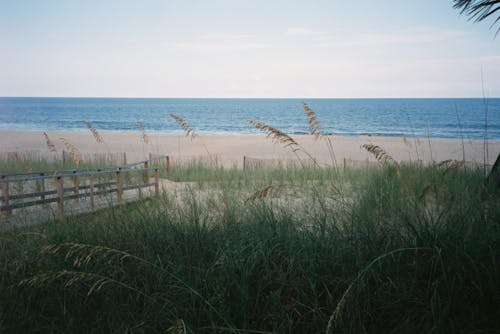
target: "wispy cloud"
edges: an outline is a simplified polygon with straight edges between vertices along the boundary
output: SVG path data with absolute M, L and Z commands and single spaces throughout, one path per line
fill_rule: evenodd
M 249 34 L 236 34 L 214 33 L 208 33 L 189 40 L 180 42 L 173 42 L 165 44 L 168 50 L 180 51 L 194 53 L 218 53 L 244 51 L 271 48 L 272 44 L 266 41 L 263 41 L 255 35 Z
M 261 49 L 271 48 L 273 45 L 267 43 L 251 42 L 246 43 L 242 42 L 232 43 L 209 43 L 197 41 L 192 42 L 178 43 L 172 43 L 167 45 L 167 48 L 173 50 L 189 52 L 198 53 L 215 53 L 222 52 L 243 51 Z
M 415 28 L 402 31 L 390 33 L 364 33 L 345 35 L 329 35 L 328 40 L 319 41 L 314 45 L 321 47 L 337 47 L 360 46 L 384 46 L 408 44 L 413 44 L 439 42 L 453 39 L 462 38 L 472 34 L 471 33 L 459 30 L 446 30 L 431 28 Z
M 255 39 L 256 37 L 255 35 L 251 34 L 238 34 L 218 33 L 209 33 L 204 35 L 200 36 L 200 39 L 205 40 L 244 40 Z
M 287 29 L 285 33 L 288 36 L 302 36 L 307 37 L 316 36 L 326 36 L 330 34 L 328 33 L 323 31 L 302 27 L 291 27 Z
M 305 27 L 291 27 L 286 29 L 285 35 L 292 37 L 308 37 L 314 46 L 327 48 L 355 46 L 382 46 L 406 44 L 413 44 L 437 42 L 466 37 L 472 33 L 459 30 L 441 29 L 434 27 L 414 27 L 392 32 L 378 33 L 380 32 L 356 32 L 345 30 L 327 31 L 317 30 Z

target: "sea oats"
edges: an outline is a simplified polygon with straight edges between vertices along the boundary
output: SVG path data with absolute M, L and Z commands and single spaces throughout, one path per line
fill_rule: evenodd
M 407 137 L 405 133 L 402 134 L 402 139 L 404 144 L 409 147 L 411 146 L 407 139 Z
M 459 168 L 464 167 L 465 163 L 465 161 L 461 160 L 449 159 L 440 162 L 436 164 L 436 167 L 440 168 L 444 168 L 446 171 L 451 170 L 455 170 Z
M 139 120 L 137 122 L 139 128 L 141 132 L 141 138 L 144 144 L 148 144 L 150 143 L 150 139 L 148 135 L 145 130 L 144 124 Z
M 304 102 L 302 102 L 303 109 L 308 119 L 309 125 L 310 134 L 314 135 L 316 139 L 321 135 L 320 126 L 320 124 L 314 111 Z
M 100 134 L 95 127 L 92 126 L 92 124 L 86 121 L 82 121 L 86 124 L 87 127 L 91 132 L 97 143 L 99 144 L 103 143 L 103 138 Z
M 270 184 L 263 187 L 252 194 L 245 199 L 245 203 L 249 201 L 253 201 L 255 200 L 264 198 L 268 196 L 268 195 L 279 196 L 283 187 L 282 185 L 274 185 Z
M 60 138 L 60 139 L 63 143 L 68 151 L 73 162 L 77 165 L 79 165 L 83 159 L 82 156 L 81 152 L 72 144 L 66 139 L 64 138 Z
M 249 123 L 258 129 L 267 134 L 267 136 L 289 148 L 294 152 L 300 149 L 299 144 L 291 137 L 287 134 L 271 126 L 259 121 L 254 120 L 250 120 Z
M 320 123 L 317 118 L 316 113 L 309 107 L 307 103 L 302 102 L 303 109 L 308 119 L 309 126 L 309 130 L 310 134 L 314 135 L 316 140 L 320 138 L 325 140 L 329 153 L 330 158 L 333 166 L 337 166 L 337 161 L 333 144 L 331 137 L 325 134 L 321 131 L 321 127 Z
M 391 164 L 398 165 L 398 164 L 392 157 L 392 156 L 379 146 L 378 145 L 370 144 L 365 144 L 361 146 L 370 153 L 374 155 L 375 157 L 381 164 L 386 165 Z
M 170 117 L 174 119 L 185 132 L 186 136 L 191 136 L 191 140 L 192 139 L 197 136 L 196 135 L 193 128 L 191 127 L 187 121 L 177 115 L 173 114 L 170 114 Z
M 55 145 L 53 143 L 47 133 L 48 132 L 43 132 L 43 133 L 44 138 L 45 136 L 46 144 L 50 152 L 57 152 Z

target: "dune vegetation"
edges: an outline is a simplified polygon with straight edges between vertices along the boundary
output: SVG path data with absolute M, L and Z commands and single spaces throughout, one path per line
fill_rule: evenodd
M 397 163 L 380 147 L 366 145 L 365 149 L 373 154 L 380 163 L 379 168 L 343 169 L 310 164 L 248 170 L 220 168 L 198 164 L 179 166 L 169 171 L 168 178 L 183 185 L 175 190 L 164 189 L 159 195 L 129 204 L 0 233 L 0 332 L 129 333 L 497 333 L 500 328 L 500 194 L 497 185 L 486 181 L 483 170 L 466 169 L 456 160 L 427 166 Z M 254 120 L 252 124 L 304 157 L 299 144 L 286 134 Z M 334 143 L 322 133 L 312 112 L 309 117 L 312 134 L 318 135 L 318 145 L 329 145 L 334 162 Z M 192 129 L 179 118 L 179 124 L 193 135 Z

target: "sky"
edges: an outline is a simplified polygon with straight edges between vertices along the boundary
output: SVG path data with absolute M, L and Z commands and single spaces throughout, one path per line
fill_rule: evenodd
M 452 97 L 500 97 L 500 34 L 495 38 L 496 27 L 490 28 L 492 20 L 475 24 L 454 8 L 452 0 L 365 0 L 349 1 L 327 0 L 144 0 L 140 1 L 114 0 L 57 1 L 53 0 L 0 0 L 0 96 L 111 97 L 164 97 L 361 98 Z

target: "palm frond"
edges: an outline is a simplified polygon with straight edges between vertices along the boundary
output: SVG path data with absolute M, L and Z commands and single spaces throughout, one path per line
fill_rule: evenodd
M 454 0 L 454 8 L 460 9 L 462 14 L 466 14 L 470 17 L 468 18 L 477 22 L 483 21 L 491 16 L 498 15 L 494 20 L 491 27 L 500 21 L 500 0 Z M 497 29 L 497 35 L 500 31 L 500 28 Z

